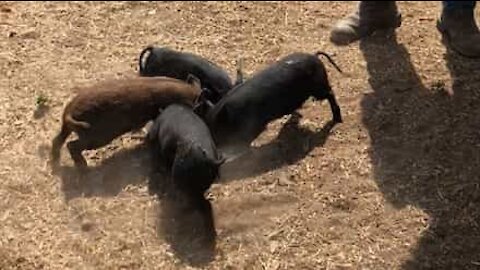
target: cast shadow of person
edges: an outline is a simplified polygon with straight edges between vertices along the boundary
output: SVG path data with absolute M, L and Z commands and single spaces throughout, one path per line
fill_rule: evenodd
M 251 147 L 247 153 L 223 165 L 221 169 L 221 178 L 220 182 L 227 182 L 254 176 L 280 168 L 286 165 L 292 164 L 300 160 L 306 156 L 315 148 L 324 145 L 332 129 L 335 125 L 334 121 L 329 121 L 320 130 L 312 131 L 311 129 L 299 126 L 299 122 L 302 117 L 298 112 L 291 114 L 287 122 L 283 125 L 276 138 L 272 141 L 266 144 L 256 147 Z
M 478 205 L 480 201 L 479 177 L 480 173 L 480 118 L 479 63 L 461 58 L 448 51 L 445 57 L 453 79 L 453 96 L 447 95 L 441 82 L 431 90 L 424 86 L 415 71 L 407 51 L 403 45 L 397 43 L 395 36 L 387 37 L 374 36 L 361 41 L 360 48 L 366 60 L 370 83 L 373 93 L 367 95 L 362 99 L 363 122 L 368 130 L 371 140 L 370 155 L 374 170 L 375 180 L 386 199 L 396 207 L 400 208 L 410 205 L 420 208 L 430 216 L 430 225 L 419 241 L 409 260 L 403 265 L 403 269 L 478 269 L 480 261 L 480 228 L 477 223 L 480 217 Z

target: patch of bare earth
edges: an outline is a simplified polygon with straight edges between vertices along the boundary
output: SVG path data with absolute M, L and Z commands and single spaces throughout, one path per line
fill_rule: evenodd
M 200 267 L 208 269 L 478 269 L 480 265 L 479 193 L 480 135 L 480 62 L 462 58 L 446 50 L 435 27 L 435 21 L 440 11 L 440 2 L 399 2 L 404 22 L 394 35 L 379 34 L 346 47 L 337 47 L 328 42 L 329 31 L 334 22 L 353 10 L 355 4 L 347 2 L 164 2 L 0 2 L 0 240 L 0 269 L 182 269 Z M 181 224 L 169 231 L 164 228 L 166 202 L 149 194 L 146 183 L 148 158 L 137 134 L 124 135 L 107 147 L 86 153 L 92 171 L 86 179 L 77 179 L 71 169 L 72 162 L 66 150 L 62 150 L 62 163 L 66 168 L 61 176 L 53 176 L 46 162 L 49 143 L 59 128 L 61 111 L 76 87 L 113 77 L 132 76 L 137 72 L 137 55 L 148 44 L 163 45 L 200 54 L 225 67 L 233 75 L 236 59 L 244 56 L 246 73 L 251 74 L 293 51 L 313 52 L 320 50 L 330 53 L 348 75 L 340 75 L 325 61 L 332 85 L 343 111 L 345 122 L 332 128 L 327 124 L 331 117 L 327 104 L 309 101 L 299 112 L 303 117 L 286 117 L 272 123 L 255 143 L 250 154 L 224 166 L 222 180 L 210 190 L 217 233 L 215 245 L 202 245 L 188 238 L 172 237 L 176 229 L 200 221 L 199 217 L 179 218 Z

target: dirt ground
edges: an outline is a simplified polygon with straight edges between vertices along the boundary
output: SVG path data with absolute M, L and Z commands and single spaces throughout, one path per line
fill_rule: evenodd
M 464 59 L 444 47 L 435 25 L 441 2 L 398 2 L 404 21 L 394 34 L 382 33 L 348 46 L 338 47 L 328 42 L 331 24 L 353 10 L 354 2 L 166 2 L 0 2 L 0 15 L 0 269 L 437 269 L 480 269 L 480 189 L 479 184 L 480 166 L 480 61 Z M 185 224 L 166 226 L 166 203 L 147 191 L 148 154 L 141 144 L 141 134 L 127 134 L 105 148 L 85 153 L 92 170 L 87 178 L 79 182 L 72 172 L 54 176 L 47 164 L 48 144 L 59 129 L 61 112 L 77 87 L 110 78 L 136 75 L 139 52 L 149 43 L 197 53 L 225 67 L 233 77 L 236 59 L 244 56 L 246 73 L 250 75 L 285 55 L 295 51 L 313 52 L 320 50 L 330 53 L 346 74 L 339 74 L 325 61 L 331 82 L 343 111 L 344 123 L 333 127 L 327 125 L 331 117 L 327 103 L 308 101 L 299 111 L 302 117 L 286 117 L 272 123 L 254 144 L 252 153 L 224 166 L 221 181 L 211 188 L 211 197 L 217 233 L 213 244 L 203 245 L 177 232 Z M 62 164 L 68 168 L 73 165 L 67 151 L 62 148 Z M 199 222 L 199 217 L 177 219 L 181 222 Z

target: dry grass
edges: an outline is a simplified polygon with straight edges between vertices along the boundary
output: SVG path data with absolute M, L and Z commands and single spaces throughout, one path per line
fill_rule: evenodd
M 480 101 L 480 62 L 461 58 L 449 52 L 442 46 L 435 22 L 441 3 L 420 2 L 399 3 L 405 21 L 394 37 L 377 36 L 346 47 L 334 47 L 328 40 L 329 28 L 335 21 L 351 11 L 354 4 L 346 2 L 238 2 L 234 3 L 140 2 L 1 2 L 0 7 L 0 105 L 0 260 L 0 269 L 183 269 L 197 266 L 212 269 L 478 269 L 480 265 L 479 193 Z M 258 141 L 252 155 L 224 167 L 224 181 L 214 186 L 211 193 L 218 235 L 214 256 L 200 266 L 185 259 L 185 254 L 161 228 L 163 202 L 148 194 L 145 182 L 147 160 L 137 138 L 126 135 L 106 148 L 88 153 L 89 163 L 95 167 L 90 178 L 76 183 L 70 174 L 53 176 L 46 164 L 46 146 L 59 128 L 60 114 L 74 87 L 111 77 L 131 75 L 136 72 L 138 52 L 148 44 L 164 45 L 201 54 L 224 66 L 233 74 L 236 58 L 244 56 L 246 72 L 250 74 L 290 52 L 323 50 L 331 54 L 349 76 L 343 77 L 327 64 L 332 84 L 343 110 L 345 123 L 330 130 L 324 126 L 331 117 L 327 105 L 309 102 L 299 112 L 304 116 L 296 122 L 292 119 L 283 127 L 288 118 L 274 122 Z M 63 164 L 70 167 L 72 163 L 63 150 Z

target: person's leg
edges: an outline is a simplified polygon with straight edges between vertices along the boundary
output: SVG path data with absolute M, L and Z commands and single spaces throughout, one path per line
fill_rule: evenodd
M 370 35 L 376 30 L 385 29 L 389 29 L 399 27 L 401 23 L 401 17 L 397 9 L 395 1 L 360 1 L 356 11 L 337 22 L 334 26 L 331 32 L 330 39 L 335 45 L 345 45 Z
M 445 9 L 465 8 L 468 9 L 474 9 L 476 4 L 476 1 L 442 1 L 443 7 Z
M 438 21 L 437 26 L 440 32 L 442 33 L 447 45 L 460 54 L 467 57 L 477 58 L 480 57 L 480 32 L 475 21 L 474 14 L 474 10 L 476 3 L 475 1 L 443 1 L 443 7 L 441 17 Z

